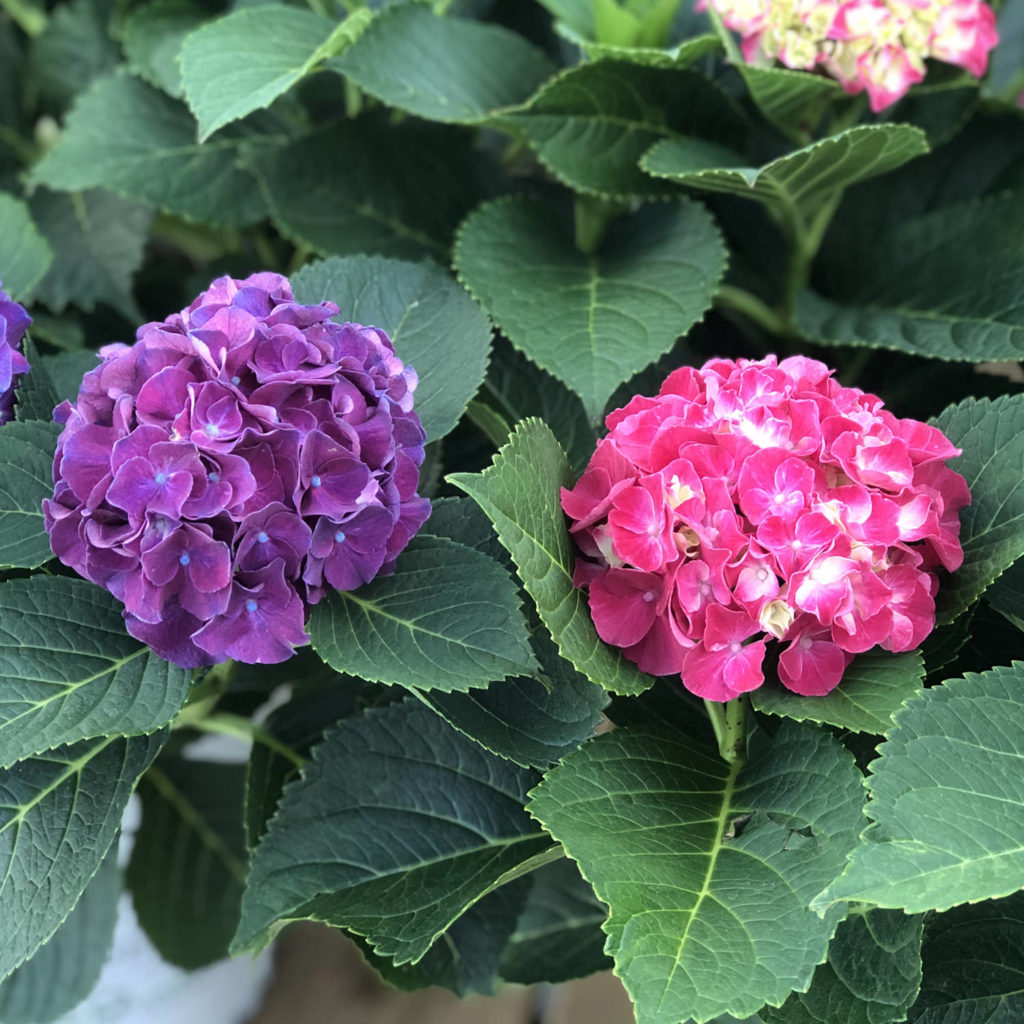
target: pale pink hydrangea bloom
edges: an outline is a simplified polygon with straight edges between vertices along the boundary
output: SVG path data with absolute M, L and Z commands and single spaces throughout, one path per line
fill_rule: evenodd
M 776 60 L 793 69 L 808 70 L 819 68 L 836 78 L 849 94 L 867 90 L 872 110 L 878 112 L 897 100 L 924 78 L 926 58 L 933 58 L 962 67 L 979 78 L 986 72 L 989 53 L 998 40 L 993 8 L 982 0 L 745 0 L 700 0 L 699 7 L 712 6 L 727 27 L 741 34 L 743 59 L 752 64 L 769 64 Z
M 788 689 L 819 696 L 835 688 L 853 655 L 876 646 L 895 652 L 914 650 L 934 627 L 938 569 L 956 570 L 962 562 L 958 513 L 971 500 L 965 481 L 944 462 L 960 453 L 936 427 L 888 413 L 878 397 L 839 384 L 824 364 L 801 356 L 778 361 L 772 355 L 762 361 L 712 360 L 699 370 L 683 366 L 668 377 L 656 398 L 639 396 L 607 417 L 608 431 L 576 486 L 561 495 L 580 554 L 575 567 L 575 584 L 588 589 L 589 606 L 599 635 L 652 675 L 680 675 L 688 690 L 720 702 L 761 686 L 766 645 L 772 638 L 786 644 L 779 657 L 779 676 Z

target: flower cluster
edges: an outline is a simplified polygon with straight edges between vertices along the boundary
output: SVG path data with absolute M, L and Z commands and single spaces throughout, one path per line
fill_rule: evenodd
M 330 589 L 352 589 L 393 568 L 394 560 L 429 514 L 429 501 L 416 495 L 425 436 L 412 402 L 417 376 L 397 358 L 387 334 L 375 328 L 330 322 L 335 304 L 298 305 L 285 277 L 260 272 L 244 280 L 220 277 L 182 313 L 139 328 L 136 345 L 113 344 L 101 350 L 102 364 L 85 375 L 76 404 L 59 406 L 54 417 L 64 424 L 54 462 L 55 493 L 43 507 L 53 550 L 62 561 L 124 602 L 127 629 L 167 659 L 190 668 L 231 658 L 251 663 L 282 661 L 306 640 L 305 611 Z
M 14 301 L 0 288 L 0 424 L 8 422 L 13 416 L 15 381 L 15 375 L 27 372 L 30 367 L 20 349 L 22 339 L 31 319 L 21 305 Z
M 837 384 L 825 364 L 803 357 L 759 361 L 712 360 L 700 370 L 683 366 L 668 377 L 656 398 L 639 396 L 607 417 L 608 432 L 576 486 L 561 495 L 579 550 L 574 582 L 586 588 L 597 633 L 650 674 L 681 674 L 685 686 L 699 696 L 722 702 L 763 683 L 762 663 L 770 637 L 787 643 L 779 658 L 779 677 L 790 690 L 818 696 L 835 688 L 853 655 L 877 645 L 894 652 L 914 649 L 933 628 L 938 567 L 953 571 L 962 563 L 958 513 L 971 499 L 964 479 L 943 462 L 960 453 L 936 427 L 890 415 L 877 397 Z
M 836 78 L 848 93 L 867 91 L 873 111 L 878 112 L 900 98 L 910 87 L 924 79 L 926 58 L 934 58 L 962 67 L 979 78 L 985 73 L 989 53 L 998 40 L 993 9 L 983 0 L 709 0 L 726 25 L 741 34 L 743 56 L 749 63 L 768 63 L 777 59 L 790 68 L 805 70 L 819 68 Z

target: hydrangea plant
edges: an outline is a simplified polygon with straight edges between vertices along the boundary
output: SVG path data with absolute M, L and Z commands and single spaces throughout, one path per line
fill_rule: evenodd
M 0 571 L 0 1021 L 56 1021 L 92 989 L 106 957 L 122 890 L 160 954 L 187 969 L 265 948 L 288 922 L 314 918 L 346 933 L 391 985 L 481 993 L 615 970 L 641 1024 L 957 1024 L 1020 1019 L 1024 872 L 1024 395 L 1022 391 L 1024 164 L 1022 0 L 812 3 L 638 0 L 352 0 L 211 7 L 186 0 L 0 0 Z M 142 807 L 123 878 L 114 851 L 131 800 Z M 236 762 L 206 761 L 199 739 L 228 734 Z

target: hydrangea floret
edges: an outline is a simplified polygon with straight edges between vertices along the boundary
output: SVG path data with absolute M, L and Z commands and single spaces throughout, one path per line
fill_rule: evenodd
M 740 34 L 743 57 L 749 64 L 769 64 L 776 60 L 793 69 L 821 70 L 835 78 L 849 94 L 867 91 L 873 111 L 878 112 L 899 99 L 926 75 L 925 59 L 933 58 L 958 66 L 980 78 L 986 71 L 989 53 L 998 41 L 994 10 L 982 0 L 742 0 L 707 0 L 726 26 Z
M 938 569 L 953 571 L 962 563 L 958 513 L 971 499 L 965 480 L 944 462 L 960 453 L 936 427 L 890 414 L 876 396 L 839 384 L 825 364 L 805 357 L 710 361 L 701 368 L 683 367 L 670 374 L 656 397 L 637 397 L 607 417 L 608 430 L 576 486 L 561 495 L 579 551 L 574 582 L 586 591 L 598 635 L 654 675 L 680 675 L 687 689 L 712 701 L 725 701 L 762 685 L 767 642 L 782 641 L 777 671 L 784 686 L 800 694 L 822 695 L 834 689 L 854 654 L 879 646 L 894 653 L 915 649 L 934 627 Z
M 26 311 L 19 303 L 15 302 L 0 288 L 0 424 L 6 423 L 13 418 L 16 376 L 30 370 L 29 364 L 20 349 L 25 332 L 31 321 Z
M 307 610 L 331 589 L 350 590 L 393 568 L 397 556 L 429 515 L 429 501 L 416 495 L 426 436 L 412 406 L 417 374 L 399 360 L 387 335 L 378 328 L 330 322 L 339 309 L 333 303 L 298 304 L 285 277 L 259 272 L 243 280 L 221 277 L 179 314 L 140 327 L 135 345 L 113 344 L 101 349 L 102 364 L 85 375 L 77 400 L 57 407 L 54 419 L 64 424 L 54 459 L 55 492 L 43 508 L 53 550 L 62 562 L 124 601 L 126 628 L 164 658 L 189 668 L 221 661 L 280 662 L 308 639 L 304 626 Z

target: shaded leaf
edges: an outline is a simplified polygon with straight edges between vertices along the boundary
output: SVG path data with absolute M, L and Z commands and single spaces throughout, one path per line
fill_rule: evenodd
M 5 291 L 14 300 L 24 299 L 27 293 L 41 280 L 53 259 L 52 249 L 33 223 L 27 205 L 6 193 L 0 192 L 0 283 Z
M 53 423 L 33 421 L 5 424 L 0 434 L 0 567 L 36 568 L 54 557 L 45 528 L 41 502 L 53 494 L 52 465 L 57 438 L 62 428 Z
M 424 536 L 414 539 L 400 557 L 395 575 L 378 578 L 355 591 L 338 591 L 314 607 L 308 626 L 314 649 L 334 669 L 369 680 L 421 689 L 464 690 L 534 670 L 535 666 L 515 585 L 504 568 L 478 551 L 443 538 Z
M 125 631 L 121 604 L 102 588 L 77 578 L 39 576 L 0 583 L 0 674 L 5 682 L 4 700 L 0 705 L 0 765 L 9 766 L 28 756 L 65 743 L 94 737 L 156 732 L 174 717 L 187 695 L 191 680 L 189 671 L 163 661 Z
M 1024 866 L 1024 795 L 1019 784 L 1019 764 L 1024 755 L 1024 662 L 1006 668 L 999 667 L 928 689 L 906 703 L 874 762 L 868 784 L 872 797 L 865 809 L 873 823 L 865 832 L 844 873 L 814 901 L 823 912 L 837 900 L 852 899 L 914 913 L 1008 894 L 1019 888 Z
M 807 909 L 819 886 L 837 876 L 859 825 L 860 777 L 849 754 L 823 731 L 785 722 L 770 744 L 765 740 L 742 771 L 681 734 L 660 734 L 626 729 L 603 735 L 564 759 L 533 792 L 529 810 L 560 840 L 609 908 L 607 949 L 635 1005 L 638 1024 L 674 1024 L 691 1017 L 703 1021 L 722 1013 L 746 1015 L 807 985 L 842 915 L 837 907 L 825 921 Z
M 31 366 L 31 372 L 18 379 L 16 391 L 15 418 L 20 421 L 39 420 L 48 423 L 52 422 L 54 409 L 60 400 L 53 380 L 49 370 L 50 359 L 44 359 L 39 353 L 30 334 L 26 333 L 20 348 Z M 57 434 L 55 432 L 46 447 L 49 452 L 51 462 Z M 0 479 L 5 473 L 0 469 Z M 47 495 L 40 493 L 40 499 Z M 39 479 L 48 479 L 42 475 Z M 51 483 L 46 490 L 50 491 Z
M 440 266 L 428 261 L 414 263 L 378 257 L 359 256 L 344 258 L 337 257 L 304 266 L 292 279 L 298 301 L 314 303 L 327 299 L 339 305 L 338 322 L 352 321 L 378 327 L 388 332 L 400 358 L 414 367 L 420 380 L 415 394 L 415 408 L 431 441 L 446 435 L 455 425 L 485 375 L 492 331 L 486 315 Z
M 596 256 L 586 256 L 574 247 L 571 226 L 542 201 L 505 198 L 488 204 L 473 213 L 460 228 L 454 260 L 460 277 L 516 347 L 579 394 L 590 417 L 596 421 L 616 386 L 663 353 L 702 316 L 710 304 L 726 265 L 725 246 L 705 209 L 687 201 L 667 206 L 650 206 L 614 222 Z
M 204 11 L 190 0 L 152 0 L 129 13 L 123 27 L 123 46 L 131 69 L 154 85 L 175 98 L 183 96 L 182 75 L 178 55 L 186 36 L 205 21 Z
M 587 678 L 613 692 L 637 694 L 654 681 L 621 656 L 619 651 L 600 642 L 591 620 L 586 595 L 572 585 L 571 544 L 559 502 L 559 489 L 572 483 L 566 458 L 549 428 L 536 419 L 520 422 L 508 444 L 496 455 L 493 464 L 481 474 L 454 473 L 447 478 L 476 501 L 495 525 L 501 543 L 511 554 L 520 577 L 561 654 Z
M 391 957 L 399 964 L 419 961 L 439 937 L 503 875 L 550 845 L 550 839 L 532 823 L 521 806 L 537 775 L 487 753 L 416 701 L 408 700 L 343 721 L 315 750 L 299 781 L 287 786 L 279 811 L 253 856 L 235 950 L 260 948 L 285 921 L 312 917 L 366 937 L 378 954 Z

